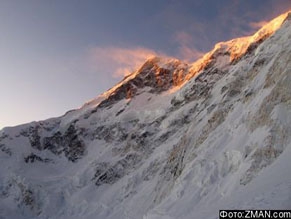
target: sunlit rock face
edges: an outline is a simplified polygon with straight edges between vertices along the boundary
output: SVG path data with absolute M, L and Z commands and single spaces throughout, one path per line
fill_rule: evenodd
M 286 13 L 272 21 L 254 35 L 217 44 L 214 49 L 194 63 L 185 63 L 178 60 L 159 57 L 152 58 L 110 90 L 76 110 L 71 111 L 60 117 L 0 130 L 0 218 L 18 219 L 31 218 L 56 218 L 113 219 L 128 218 L 132 219 L 177 218 L 218 218 L 218 209 L 291 209 L 291 177 L 290 173 L 291 139 L 291 26 L 290 13 Z

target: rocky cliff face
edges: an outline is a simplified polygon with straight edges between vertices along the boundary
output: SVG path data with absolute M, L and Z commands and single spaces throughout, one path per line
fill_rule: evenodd
M 286 13 L 269 23 L 253 36 L 241 38 L 218 44 L 200 60 L 191 64 L 172 59 L 154 58 L 147 60 L 145 64 L 103 95 L 87 103 L 81 109 L 70 111 L 61 117 L 0 130 L 0 218 L 132 218 L 136 219 L 171 218 L 217 218 L 219 209 L 272 208 L 291 209 L 291 178 L 289 173 L 291 149 L 291 88 L 291 26 L 290 13 Z

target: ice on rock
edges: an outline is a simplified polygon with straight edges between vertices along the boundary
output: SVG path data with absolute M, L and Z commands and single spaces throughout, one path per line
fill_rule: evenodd
M 82 219 L 171 219 L 178 218 L 185 219 L 218 218 L 218 209 L 291 209 L 291 177 L 290 173 L 291 139 L 291 95 L 290 90 L 291 76 L 291 28 L 290 11 L 273 20 L 252 36 L 220 43 L 200 60 L 190 64 L 174 59 L 153 57 L 111 89 L 95 99 L 88 102 L 79 109 L 70 111 L 61 117 L 4 129 L 0 131 L 0 219 L 47 218 Z

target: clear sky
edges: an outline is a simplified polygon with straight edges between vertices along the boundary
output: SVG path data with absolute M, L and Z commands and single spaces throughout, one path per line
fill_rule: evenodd
M 286 11 L 291 8 L 291 0 L 141 0 L 0 0 L 0 128 L 62 115 L 68 110 L 79 107 L 85 102 L 95 97 L 110 88 L 126 74 L 139 65 L 148 57 L 152 55 L 162 55 L 176 57 L 190 62 L 198 58 L 202 53 L 211 49 L 216 42 L 222 41 L 252 33 L 268 20 Z

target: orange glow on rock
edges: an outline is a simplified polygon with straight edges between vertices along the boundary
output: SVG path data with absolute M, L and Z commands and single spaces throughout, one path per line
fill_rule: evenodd
M 239 38 L 225 42 L 221 42 L 215 45 L 214 49 L 208 53 L 207 53 L 200 59 L 193 63 L 190 69 L 190 73 L 186 77 L 185 79 L 188 80 L 198 74 L 209 65 L 210 65 L 217 55 L 224 55 L 229 57 L 229 63 L 230 63 L 242 57 L 248 50 L 252 44 L 257 43 L 271 35 L 279 29 L 286 19 L 291 18 L 291 11 L 290 11 L 274 19 L 270 22 L 265 25 L 258 31 L 254 35 L 250 36 L 244 37 Z M 265 21 L 260 23 L 266 23 Z
M 137 77 L 140 74 L 147 74 L 149 71 L 154 73 L 150 79 L 155 83 L 156 88 L 169 88 L 167 94 L 175 92 L 189 80 L 198 75 L 203 71 L 213 67 L 221 69 L 238 60 L 253 48 L 256 48 L 256 45 L 271 35 L 279 29 L 286 19 L 291 19 L 291 11 L 290 11 L 274 19 L 265 25 L 258 31 L 254 35 L 235 39 L 225 42 L 221 42 L 216 44 L 213 50 L 207 53 L 200 59 L 189 65 L 185 64 L 185 67 L 177 67 L 182 64 L 179 60 L 166 58 L 165 60 L 158 57 L 149 58 L 140 68 L 125 77 L 122 81 L 106 92 L 105 92 L 99 97 L 105 99 L 112 95 L 116 94 L 121 89 L 123 89 L 123 85 Z M 133 87 L 129 87 L 125 92 L 126 99 L 130 100 L 134 95 Z M 173 71 L 166 68 L 168 67 L 162 67 L 170 64 L 172 69 L 177 69 Z

